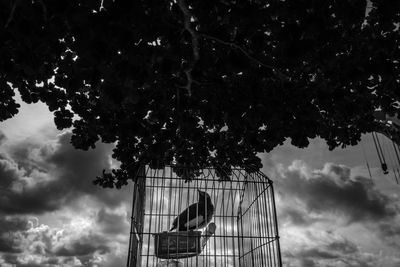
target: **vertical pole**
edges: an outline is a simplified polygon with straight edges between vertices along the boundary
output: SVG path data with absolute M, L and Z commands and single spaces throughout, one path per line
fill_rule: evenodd
M 263 249 L 264 243 L 263 245 L 264 240 L 264 236 L 262 233 L 262 225 L 260 217 L 262 216 L 260 205 L 259 201 L 260 202 L 262 200 L 263 194 L 261 194 L 259 195 L 257 187 L 258 187 L 258 184 L 256 183 L 254 184 L 256 195 L 256 205 L 255 209 L 256 211 L 255 213 L 257 218 L 258 226 L 258 230 L 256 226 L 256 229 L 255 229 L 257 238 L 257 244 L 259 244 L 258 249 L 260 250 L 261 258 L 261 266 L 265 266 L 264 261 L 264 257 L 266 253 L 264 253 Z M 254 177 L 254 181 L 256 181 Z
M 131 223 L 129 243 L 129 247 L 127 263 L 127 267 L 134 267 L 141 266 L 141 253 L 143 234 L 144 209 L 145 189 L 145 166 L 140 166 L 137 175 L 137 179 L 134 179 L 135 181 L 133 193 L 132 205 L 131 218 Z
M 270 179 L 270 184 L 272 196 L 273 205 L 274 217 L 275 224 L 276 236 L 278 259 L 278 263 L 279 267 L 283 266 L 282 265 L 281 255 L 280 246 L 279 237 L 278 226 L 277 217 L 275 201 L 275 196 L 272 182 Z
M 249 198 L 249 205 L 247 211 L 247 213 L 249 217 L 249 225 L 250 245 L 251 249 L 250 253 L 251 257 L 252 266 L 256 266 L 255 263 L 254 251 L 255 249 L 253 243 L 253 217 L 254 217 L 252 213 L 252 202 L 253 198 L 251 196 L 253 195 L 250 195 Z M 248 194 L 253 194 L 254 192 L 254 190 L 250 187 Z M 250 184 L 254 186 L 254 183 Z
M 139 266 L 141 266 L 141 255 L 142 251 L 144 223 L 145 208 L 146 190 L 146 178 L 145 165 L 141 168 L 141 172 L 139 175 L 140 181 L 139 186 L 139 190 L 141 193 L 139 194 L 140 198 L 140 203 L 138 219 L 139 223 L 138 224 L 139 244 L 137 251 L 138 264 L 134 267 Z
M 400 165 L 400 155 L 399 154 L 400 152 L 397 151 L 398 147 L 398 145 L 396 149 L 396 145 L 394 141 L 392 141 L 393 146 L 397 160 Z
M 264 183 L 263 186 L 267 196 L 265 209 L 266 215 L 266 223 L 268 235 L 268 237 L 273 237 L 271 236 L 276 235 L 276 233 L 273 228 L 274 226 L 274 221 L 273 214 L 275 214 L 271 210 L 275 209 L 273 205 L 271 205 L 272 200 L 272 193 L 270 189 L 271 184 L 269 180 L 267 187 L 266 188 Z M 268 244 L 268 251 L 269 255 L 268 259 L 269 261 L 269 265 L 267 266 L 276 266 L 277 259 L 277 250 L 275 244 L 276 243 L 270 242 Z
M 231 230 L 231 234 L 233 250 L 233 267 L 236 267 L 236 253 L 235 240 L 234 236 L 235 234 L 234 229 L 235 231 L 234 213 L 234 205 L 235 200 L 233 190 L 232 180 L 229 182 L 230 184 L 230 189 L 231 203 L 230 222 L 232 227 Z M 232 174 L 232 179 L 233 179 L 234 176 Z
M 130 267 L 130 262 L 133 260 L 131 259 L 132 253 L 132 239 L 134 231 L 134 216 L 134 209 L 136 197 L 137 189 L 137 184 L 138 183 L 134 182 L 132 196 L 132 205 L 131 214 L 130 233 L 128 249 L 127 266 L 128 267 Z
M 242 266 L 241 261 L 243 262 L 243 265 L 245 265 L 245 253 L 244 240 L 243 220 L 243 216 L 242 207 L 244 199 L 244 195 L 246 188 L 247 182 L 247 174 L 243 183 L 243 187 L 241 192 L 239 193 L 240 195 L 240 200 L 238 210 L 238 233 L 239 253 L 239 266 Z M 240 224 L 239 226 L 239 222 L 240 220 Z

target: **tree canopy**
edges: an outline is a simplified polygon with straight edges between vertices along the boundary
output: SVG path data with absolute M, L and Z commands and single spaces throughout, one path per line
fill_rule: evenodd
M 375 131 L 381 125 L 373 116 L 378 109 L 391 116 L 398 116 L 400 107 L 399 72 L 400 49 L 399 45 L 400 1 L 334 0 L 321 1 L 307 0 L 268 1 L 258 0 L 185 0 L 163 1 L 141 0 L 133 1 L 111 0 L 36 0 L 30 1 L 0 0 L 0 121 L 10 118 L 18 112 L 14 89 L 18 90 L 24 103 L 44 102 L 53 113 L 56 126 L 60 129 L 72 128 L 72 143 L 76 148 L 85 149 L 94 148 L 97 141 L 116 144 L 112 157 L 121 162 L 120 168 L 104 174 L 96 182 L 103 186 L 120 187 L 135 173 L 139 162 L 154 165 L 175 161 L 180 164 L 196 166 L 218 166 L 220 177 L 233 166 L 239 166 L 257 171 L 262 165 L 256 153 L 269 151 L 289 138 L 294 146 L 307 147 L 310 138 L 320 137 L 325 139 L 330 148 L 357 144 L 362 133 Z

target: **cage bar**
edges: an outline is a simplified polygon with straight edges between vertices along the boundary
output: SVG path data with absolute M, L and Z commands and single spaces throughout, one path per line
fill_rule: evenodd
M 184 167 L 168 166 L 161 169 L 152 169 L 144 165 L 134 186 L 132 216 L 132 223 L 127 267 L 140 266 L 150 267 L 165 266 L 227 266 L 231 267 L 248 266 L 257 266 L 278 267 L 282 266 L 281 259 L 277 219 L 272 181 L 260 171 L 249 173 L 240 168 L 232 168 L 228 179 L 221 180 L 214 168 L 203 168 L 194 176 L 184 174 L 193 174 L 193 169 Z M 214 207 L 213 217 L 209 225 L 192 231 L 169 231 L 175 218 L 191 204 L 199 202 L 199 194 L 197 190 L 207 192 L 210 197 Z M 161 265 L 169 260 L 172 265 Z M 190 182 L 184 179 L 190 176 Z M 202 211 L 196 211 L 199 216 Z

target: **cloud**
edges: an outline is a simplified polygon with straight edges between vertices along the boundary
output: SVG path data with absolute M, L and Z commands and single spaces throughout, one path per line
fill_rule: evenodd
M 286 222 L 290 222 L 291 224 L 298 225 L 302 225 L 304 226 L 312 224 L 312 223 L 317 221 L 317 220 L 307 215 L 307 213 L 301 210 L 298 210 L 289 206 L 281 206 L 281 209 L 279 210 L 280 216 L 279 216 L 282 221 Z
M 96 221 L 99 226 L 101 229 L 102 233 L 106 233 L 112 235 L 124 233 L 128 233 L 129 229 L 129 223 L 126 212 L 122 210 L 108 210 L 103 207 L 104 208 L 101 208 L 97 215 L 97 217 Z
M 400 219 L 400 215 L 399 215 L 395 218 L 396 219 L 383 221 L 377 225 L 369 225 L 369 229 L 372 231 L 376 231 L 378 233 L 378 237 L 386 244 L 392 248 L 396 249 L 396 248 L 400 249 L 400 224 L 399 226 Z M 399 256 L 400 258 L 400 253 Z
M 26 219 L 15 217 L 6 216 L 2 216 L 0 219 L 0 252 L 15 253 L 22 252 L 20 236 L 19 233 L 28 229 L 29 225 Z
M 357 246 L 353 243 L 346 239 L 340 240 L 331 240 L 330 243 L 320 246 L 307 248 L 296 253 L 296 256 L 302 259 L 313 259 L 314 261 L 319 260 L 327 261 L 334 259 L 343 259 L 349 256 L 352 257 L 358 253 L 359 253 Z
M 379 225 L 380 230 L 384 237 L 392 237 L 396 236 L 400 237 L 400 225 L 398 225 L 395 221 L 393 222 L 385 222 Z
M 281 165 L 276 166 L 275 181 L 274 185 L 277 199 L 278 222 L 280 226 L 281 245 L 284 263 L 286 267 L 297 266 L 345 267 L 390 266 L 397 266 L 399 262 L 400 232 L 398 225 L 399 214 L 398 198 L 394 195 L 386 195 L 376 187 L 369 179 L 359 176 L 352 175 L 351 169 L 345 166 L 331 163 L 326 163 L 322 169 L 314 170 L 305 163 L 300 161 L 294 161 L 288 168 Z
M 357 252 L 358 252 L 358 250 L 357 246 L 353 243 L 345 239 L 346 240 L 339 241 L 335 241 L 329 244 L 327 247 L 328 250 L 333 251 L 339 252 L 341 254 L 351 254 Z
M 301 259 L 300 262 L 300 266 L 303 267 L 316 267 L 315 263 L 312 259 L 304 258 L 306 259 Z
M 391 218 L 396 214 L 389 198 L 373 188 L 369 180 L 362 177 L 350 178 L 350 169 L 344 166 L 330 163 L 325 164 L 323 169 L 314 171 L 310 170 L 304 163 L 296 161 L 289 168 L 281 173 L 283 178 L 276 180 L 276 187 L 281 196 L 292 205 L 287 205 L 282 216 L 290 218 L 293 223 L 302 224 L 309 222 L 304 218 L 309 217 L 304 215 L 312 213 L 318 215 L 331 213 L 345 217 L 348 223 L 357 222 L 365 220 L 371 220 L 375 221 L 387 218 Z
M 328 267 L 346 267 L 351 266 L 355 267 L 380 266 L 376 264 L 381 256 L 382 255 L 376 255 L 372 256 L 361 251 L 355 243 L 335 233 L 314 229 L 310 230 L 298 229 L 288 235 L 285 237 L 298 238 L 298 243 L 289 249 L 283 249 L 283 256 L 284 266 L 300 266 L 308 267 L 313 266 Z
M 112 234 L 102 231 L 103 227 L 103 223 L 98 223 L 97 214 L 85 218 L 79 217 L 62 226 L 61 228 L 40 224 L 38 220 L 34 218 L 19 217 L 15 216 L 0 220 L 0 226 L 3 232 L 0 232 L 0 265 L 21 266 L 57 266 L 61 265 L 68 266 L 108 266 L 103 264 L 109 261 L 113 261 L 117 262 L 119 257 L 125 258 L 126 253 L 125 248 L 127 241 L 127 229 L 123 228 L 118 232 L 116 231 Z M 2 260 L 5 264 L 1 264 Z
M 9 158 L 0 155 L 0 174 L 1 176 L 0 185 L 3 189 L 0 204 L 0 211 L 7 214 L 18 213 L 39 213 L 56 209 L 64 202 L 65 198 L 61 189 L 57 182 L 51 182 L 45 183 L 41 181 L 35 181 L 36 176 L 40 176 L 40 174 L 47 175 L 46 173 L 41 173 L 40 171 L 32 172 L 30 177 L 26 170 L 18 165 L 18 163 Z
M 70 133 L 59 135 L 55 141 L 37 143 L 31 140 L 15 143 L 0 151 L 0 185 L 6 188 L 7 192 L 0 194 L 0 217 L 4 214 L 15 214 L 4 221 L 0 222 L 8 232 L 0 238 L 0 266 L 11 266 L 120 266 L 124 264 L 127 248 L 129 228 L 129 221 L 126 208 L 131 200 L 131 190 L 127 187 L 119 191 L 103 189 L 92 185 L 93 178 L 111 165 L 110 156 L 112 145 L 99 144 L 95 150 L 81 151 L 74 149 L 70 144 Z M 280 222 L 286 223 L 281 232 L 283 249 L 287 261 L 292 261 L 296 264 L 286 266 L 360 266 L 369 259 L 354 242 L 334 235 L 317 236 L 318 230 L 311 234 L 305 231 L 324 222 L 332 229 L 338 226 L 336 219 L 344 218 L 345 224 L 365 222 L 375 223 L 378 219 L 387 222 L 396 218 L 389 199 L 376 190 L 367 180 L 361 177 L 352 178 L 350 169 L 341 165 L 326 164 L 322 170 L 312 170 L 306 165 L 296 161 L 287 169 L 282 168 L 279 173 L 284 177 L 275 180 L 275 189 L 280 192 L 279 196 L 280 200 L 278 211 Z M 37 215 L 57 217 L 63 225 L 40 224 L 37 220 L 25 215 Z M 385 233 L 389 243 L 390 233 L 397 233 L 398 229 L 394 227 Z M 160 201 L 160 192 L 156 190 L 154 194 L 155 201 Z M 291 228 L 298 232 L 296 236 L 287 233 Z M 295 246 L 287 240 L 297 238 Z M 383 239 L 385 228 L 381 230 Z M 361 258 L 357 263 L 356 257 Z
M 88 236 L 81 237 L 77 240 L 64 244 L 56 249 L 54 253 L 55 256 L 85 256 L 94 254 L 96 251 L 100 254 L 104 254 L 110 252 L 110 248 L 106 245 L 105 246 L 106 241 L 103 236 L 92 233 L 91 232 Z
M 4 192 L 1 197 L 0 210 L 5 213 L 23 214 L 28 213 L 38 214 L 59 209 L 85 196 L 89 196 L 106 205 L 116 207 L 126 200 L 130 193 L 129 187 L 122 189 L 118 192 L 97 187 L 92 184 L 93 179 L 105 168 L 109 168 L 111 163 L 110 156 L 112 145 L 99 144 L 95 150 L 83 151 L 73 148 L 70 142 L 70 133 L 66 133 L 59 136 L 55 143 L 40 145 L 31 142 L 21 147 L 21 143 L 14 144 L 7 155 L 4 151 L 0 155 L 0 186 Z
M 72 191 L 93 196 L 98 200 L 108 206 L 118 206 L 121 202 L 126 200 L 130 193 L 127 187 L 125 187 L 118 191 L 114 189 L 106 189 L 94 186 L 92 182 L 95 177 L 100 174 L 103 169 L 110 169 L 112 162 L 110 157 L 113 146 L 114 145 L 98 143 L 96 149 L 85 151 L 75 149 L 70 143 L 70 134 L 65 134 L 59 137 L 56 151 L 47 158 L 48 162 L 55 165 L 61 181 L 63 181 L 63 186 L 68 188 Z
M 13 231 L 24 230 L 28 229 L 29 225 L 27 221 L 25 219 L 17 217 L 6 216 L 2 216 L 1 218 L 0 216 L 0 233 L 13 232 Z
M 40 140 L 36 139 L 8 140 L 6 146 L 1 146 L 0 154 L 0 266 L 112 266 L 126 259 L 127 247 L 129 235 L 129 222 L 127 209 L 131 200 L 131 187 L 126 187 L 120 190 L 103 189 L 92 184 L 92 180 L 105 168 L 109 168 L 113 163 L 110 156 L 113 145 L 99 144 L 96 149 L 87 151 L 76 150 L 70 143 L 70 133 L 65 133 L 60 135 L 55 139 Z M 52 224 L 39 223 L 40 219 L 35 217 L 44 218 Z
M 334 259 L 338 257 L 338 256 L 331 252 L 326 251 L 316 248 L 313 248 L 309 249 L 300 251 L 297 255 L 299 257 L 309 259 L 307 258 L 318 259 Z

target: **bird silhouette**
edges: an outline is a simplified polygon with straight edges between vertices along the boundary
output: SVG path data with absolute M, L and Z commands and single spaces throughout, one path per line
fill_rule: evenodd
M 214 213 L 214 207 L 212 203 L 211 199 L 208 193 L 204 192 L 205 191 L 198 190 L 199 195 L 199 199 L 197 203 L 192 204 L 177 216 L 174 220 L 171 227 L 170 231 L 176 229 L 179 231 L 183 231 L 194 230 L 205 227 L 211 220 Z

